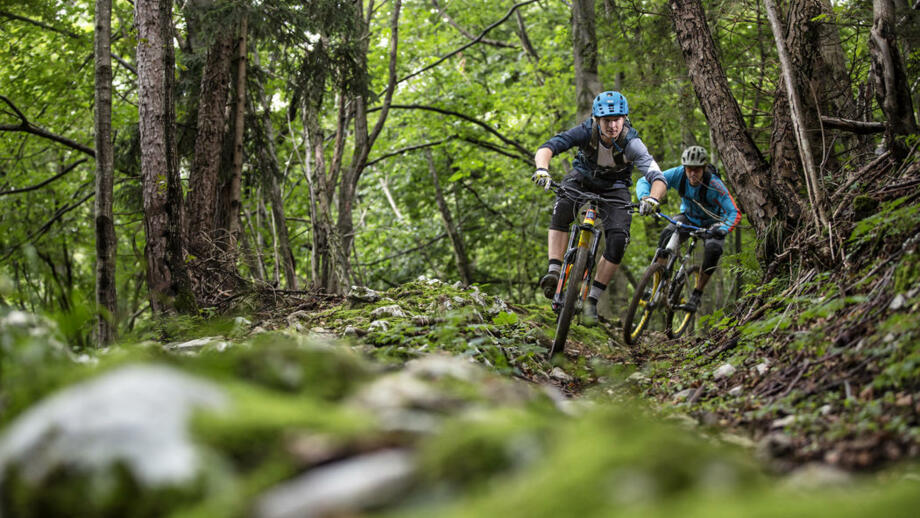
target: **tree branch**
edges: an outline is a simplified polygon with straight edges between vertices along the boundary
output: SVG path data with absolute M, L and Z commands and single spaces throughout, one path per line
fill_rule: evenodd
M 526 157 L 529 163 L 529 157 L 533 154 L 522 145 L 504 136 L 496 130 L 487 124 L 464 114 L 450 110 L 429 106 L 414 104 L 409 105 L 391 104 L 390 109 L 415 109 L 431 111 L 460 118 L 477 125 L 496 136 L 502 141 L 520 151 L 522 157 Z M 380 108 L 372 108 L 367 111 L 369 112 L 377 110 Z
M 436 141 L 423 143 L 398 149 L 387 153 L 367 162 L 365 167 L 368 167 L 376 163 L 391 157 L 396 156 L 411 151 L 439 145 L 454 137 L 452 136 Z
M 405 76 L 397 81 L 400 83 L 405 81 L 428 70 L 437 66 L 451 57 L 458 54 L 477 43 L 481 42 L 485 35 L 493 29 L 505 21 L 520 7 L 536 2 L 538 0 L 526 0 L 511 7 L 504 17 L 485 28 L 478 36 L 469 43 L 447 54 L 433 63 Z
M 432 3 L 444 20 L 458 31 L 464 36 L 471 40 L 476 40 L 476 37 L 458 25 L 453 19 L 438 2 L 437 0 L 431 0 Z M 504 48 L 516 48 L 515 45 L 500 41 L 483 38 L 479 42 L 489 45 Z
M 4 101 L 15 113 L 21 122 L 17 125 L 0 125 L 0 131 L 9 131 L 30 133 L 53 141 L 87 154 L 95 159 L 95 152 L 93 148 L 81 144 L 65 137 L 54 134 L 40 127 L 31 124 L 25 116 L 15 105 L 11 100 L 0 94 L 0 100 Z
M 4 11 L 0 11 L 0 16 L 19 21 L 75 39 L 82 40 L 82 35 L 49 25 L 43 22 Z M 137 75 L 136 68 L 119 56 L 112 54 L 113 59 L 135 75 Z
M 32 186 L 19 189 L 15 189 L 7 191 L 0 191 L 0 196 L 16 194 L 37 190 L 47 185 L 69 173 L 79 165 L 87 161 L 89 159 L 82 159 L 68 166 L 61 172 L 51 178 Z
M 867 134 L 880 133 L 885 131 L 886 127 L 884 123 L 859 121 L 833 117 L 827 116 L 821 116 L 822 123 L 829 128 L 842 130 L 857 134 Z

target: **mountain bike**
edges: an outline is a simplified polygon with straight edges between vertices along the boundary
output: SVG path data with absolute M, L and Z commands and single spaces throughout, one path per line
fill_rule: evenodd
M 572 319 L 576 312 L 581 310 L 590 290 L 596 255 L 600 239 L 601 231 L 596 225 L 598 203 L 612 201 L 599 195 L 578 189 L 574 186 L 551 182 L 551 189 L 558 195 L 567 197 L 583 207 L 584 216 L 580 225 L 577 220 L 571 226 L 568 244 L 560 271 L 560 277 L 552 301 L 552 309 L 557 314 L 556 331 L 550 355 L 551 357 L 564 351 L 565 344 Z M 638 205 L 628 204 L 622 207 L 635 212 Z
M 665 248 L 657 251 L 636 289 L 624 319 L 624 337 L 627 344 L 635 344 L 648 325 L 654 311 L 660 307 L 665 308 L 665 330 L 669 338 L 677 338 L 693 328 L 695 312 L 687 309 L 685 305 L 697 283 L 701 267 L 690 263 L 697 239 L 706 237 L 706 229 L 678 221 L 660 213 L 655 213 L 656 217 L 665 219 L 676 227 Z M 689 232 L 689 243 L 684 254 L 680 256 L 680 231 Z M 679 261 L 679 267 L 672 278 L 673 266 Z M 663 265 L 658 260 L 663 257 L 667 259 Z

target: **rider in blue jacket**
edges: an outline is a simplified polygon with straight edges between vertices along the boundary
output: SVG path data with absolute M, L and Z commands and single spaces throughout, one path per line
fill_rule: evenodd
M 681 197 L 681 214 L 673 219 L 683 222 L 709 229 L 705 240 L 702 270 L 695 288 L 686 306 L 688 310 L 695 311 L 699 306 L 702 292 L 716 267 L 722 254 L 725 236 L 740 222 L 741 215 L 734 200 L 723 182 L 715 173 L 715 167 L 709 164 L 706 150 L 699 146 L 691 146 L 684 150 L 681 157 L 682 165 L 663 172 L 668 187 L 677 190 Z M 637 181 L 636 192 L 638 199 L 654 198 L 657 203 L 658 197 L 650 197 L 650 185 L 643 177 Z M 662 232 L 659 241 L 659 249 L 664 248 L 676 228 L 670 223 Z M 688 233 L 680 232 L 681 242 L 687 237 Z M 666 263 L 666 258 L 659 257 L 659 262 Z
M 629 188 L 632 183 L 631 173 L 634 165 L 639 169 L 654 195 L 661 198 L 666 192 L 665 182 L 660 168 L 628 121 L 628 105 L 625 97 L 617 91 L 605 91 L 594 99 L 591 118 L 578 125 L 551 138 L 538 149 L 534 158 L 536 170 L 531 179 L 539 186 L 549 190 L 550 184 L 549 164 L 551 157 L 578 146 L 579 151 L 573 163 L 573 170 L 563 180 L 563 185 L 573 185 L 580 190 L 598 194 L 609 200 L 599 204 L 599 214 L 603 222 L 605 237 L 605 249 L 597 269 L 584 309 L 583 323 L 590 325 L 597 322 L 597 302 L 622 260 L 629 237 L 631 215 L 627 207 L 630 202 Z M 552 298 L 556 288 L 567 241 L 567 233 L 578 209 L 574 201 L 557 195 L 548 236 L 548 273 L 539 281 L 545 297 Z M 650 197 L 640 205 L 640 214 L 652 214 L 657 206 Z

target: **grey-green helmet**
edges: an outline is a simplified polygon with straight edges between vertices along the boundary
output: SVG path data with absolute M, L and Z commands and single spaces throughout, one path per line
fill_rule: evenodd
M 688 166 L 693 167 L 704 166 L 708 164 L 708 155 L 706 150 L 700 146 L 690 146 L 684 150 L 681 156 L 681 162 L 684 167 Z

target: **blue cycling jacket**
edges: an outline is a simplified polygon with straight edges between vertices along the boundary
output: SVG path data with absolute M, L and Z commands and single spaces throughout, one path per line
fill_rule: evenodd
M 702 227 L 708 227 L 718 222 L 722 223 L 721 228 L 729 232 L 741 221 L 741 214 L 722 180 L 713 175 L 708 186 L 702 183 L 695 187 L 686 181 L 685 191 L 680 208 L 681 212 L 687 216 L 692 224 Z M 678 191 L 681 179 L 685 174 L 683 165 L 663 171 L 667 187 Z M 650 195 L 650 183 L 644 178 L 640 178 L 636 185 L 636 193 L 639 200 Z M 716 218 L 705 211 L 715 214 Z

